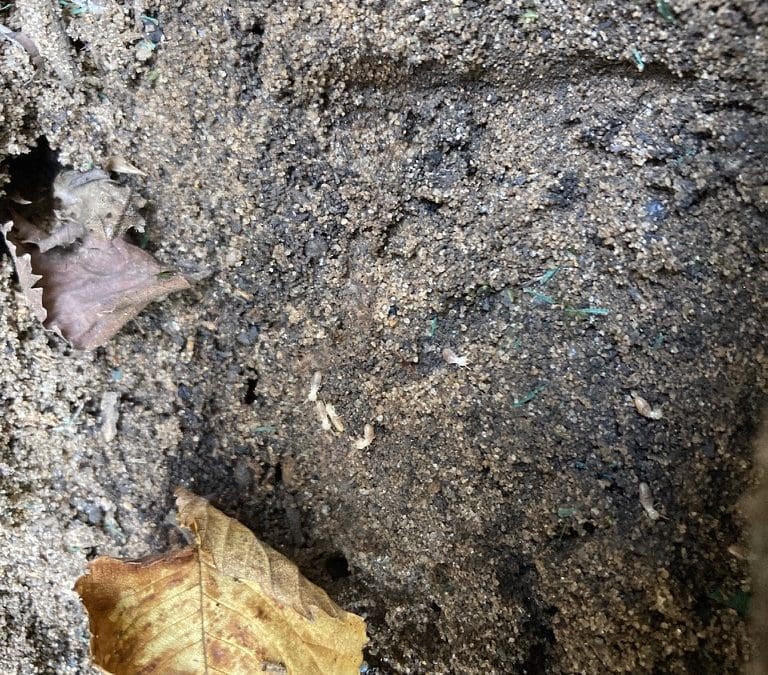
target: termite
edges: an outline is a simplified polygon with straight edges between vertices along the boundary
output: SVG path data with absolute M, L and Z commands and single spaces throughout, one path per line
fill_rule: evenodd
M 321 386 L 322 375 L 320 371 L 315 371 L 312 377 L 310 384 L 310 388 L 306 400 L 310 402 L 313 402 L 317 401 L 317 397 L 319 390 Z
M 364 429 L 363 437 L 353 440 L 352 444 L 354 449 L 358 450 L 362 450 L 370 446 L 375 438 L 373 425 L 369 424 L 365 424 Z
M 325 431 L 330 431 L 332 427 L 329 418 L 326 408 L 325 404 L 320 400 L 315 400 L 315 408 L 318 420 L 321 424 L 322 429 Z
M 463 367 L 467 365 L 467 356 L 459 356 L 449 347 L 445 347 L 442 351 L 442 356 L 445 362 L 452 365 L 456 365 L 460 367 Z
M 642 481 L 639 485 L 639 501 L 650 519 L 654 521 L 660 519 L 661 515 L 654 507 L 652 495 L 649 485 Z
M 328 417 L 333 426 L 337 432 L 343 432 L 345 429 L 343 422 L 341 418 L 337 413 L 333 404 L 329 403 L 325 403 L 325 409 Z
M 650 419 L 657 420 L 661 419 L 663 415 L 662 411 L 659 409 L 653 409 L 649 403 L 645 399 L 633 392 L 632 395 L 633 402 L 637 411 L 643 416 Z

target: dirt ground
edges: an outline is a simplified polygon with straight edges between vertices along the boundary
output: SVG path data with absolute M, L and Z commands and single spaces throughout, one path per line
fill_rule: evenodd
M 0 396 L 0 661 L 3 673 L 88 673 L 87 621 L 71 586 L 93 555 L 138 557 L 179 540 L 169 515 L 179 483 L 206 497 L 295 561 L 342 606 L 368 618 L 368 673 L 738 673 L 749 653 L 745 605 L 750 593 L 741 497 L 753 483 L 750 442 L 768 387 L 765 346 L 768 235 L 766 52 L 768 5 L 757 0 L 633 2 L 498 1 L 156 2 L 14 0 L 0 4 L 0 25 L 27 36 L 36 48 L 0 33 L 0 176 L 7 192 L 42 169 L 48 145 L 63 165 L 83 171 L 119 154 L 148 174 L 119 178 L 147 200 L 148 248 L 195 281 L 193 288 L 150 306 L 105 347 L 81 353 L 42 329 L 23 301 L 9 256 L 0 257 Z M 323 372 L 322 398 L 335 404 L 347 432 L 324 432 L 306 399 L 313 371 Z M 117 393 L 118 435 L 103 441 L 101 400 L 108 391 Z M 640 482 L 649 484 L 660 519 L 651 519 L 638 498 Z M 364 451 L 350 446 L 369 422 L 376 438 Z M 639 415 L 632 396 L 642 396 L 662 418 Z M 445 362 L 445 347 L 468 360 L 465 366 Z

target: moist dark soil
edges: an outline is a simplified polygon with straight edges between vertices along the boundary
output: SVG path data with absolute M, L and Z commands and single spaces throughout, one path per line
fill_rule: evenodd
M 768 234 L 766 52 L 768 5 L 761 2 L 378 2 L 142 2 L 17 0 L 0 6 L 0 24 L 27 41 L 0 33 L 0 175 L 8 198 L 24 198 L 23 185 L 43 178 L 50 163 L 85 171 L 119 154 L 147 174 L 117 177 L 146 201 L 144 247 L 194 281 L 193 289 L 154 303 L 104 347 L 81 353 L 44 329 L 24 303 L 9 255 L 0 258 L 0 397 L 0 662 L 5 673 L 89 673 L 87 621 L 71 586 L 94 555 L 133 557 L 164 550 L 179 538 L 169 514 L 177 484 L 204 496 L 293 560 L 341 605 L 368 619 L 368 673 L 731 673 L 740 671 L 750 652 L 745 614 L 750 588 L 741 498 L 753 483 L 750 443 L 768 386 L 765 346 Z M 321 399 L 335 405 L 346 431 L 324 431 L 307 396 L 314 371 L 322 372 Z M 102 399 L 117 393 L 117 436 L 104 441 Z M 367 449 L 352 444 L 371 423 L 376 437 Z M 654 505 L 640 504 L 639 483 L 648 484 Z M 638 396 L 649 403 L 651 418 L 638 412 Z

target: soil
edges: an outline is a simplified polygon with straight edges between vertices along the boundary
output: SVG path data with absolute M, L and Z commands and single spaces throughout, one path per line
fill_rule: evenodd
M 0 588 L 0 662 L 4 673 L 89 673 L 87 621 L 71 586 L 94 555 L 134 557 L 165 549 L 179 538 L 169 514 L 177 484 L 205 496 L 293 560 L 341 605 L 368 618 L 368 673 L 737 673 L 750 653 L 744 604 L 750 592 L 741 497 L 754 482 L 750 442 L 768 387 L 765 346 L 768 239 L 766 51 L 768 4 L 755 0 L 650 2 L 352 2 L 159 2 L 15 0 L 0 7 L 0 23 L 33 42 L 0 36 L 0 175 L 9 196 L 56 153 L 60 165 L 84 171 L 118 154 L 148 174 L 118 178 L 146 200 L 148 250 L 195 281 L 194 288 L 151 305 L 107 345 L 91 352 L 79 352 L 42 328 L 23 301 L 9 256 L 1 257 Z M 321 399 L 334 403 L 347 431 L 323 431 L 306 394 L 314 371 L 322 371 Z M 352 448 L 366 423 L 374 425 L 375 441 L 363 450 Z M 658 520 L 639 501 L 639 483 L 649 485 Z M 115 422 L 101 400 L 117 402 L 116 434 L 101 431 Z M 662 417 L 640 415 L 637 395 Z M 445 361 L 444 348 L 467 360 L 464 366 Z

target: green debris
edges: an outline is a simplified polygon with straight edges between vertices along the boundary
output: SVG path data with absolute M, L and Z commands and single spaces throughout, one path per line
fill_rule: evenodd
M 526 9 L 522 14 L 519 21 L 523 24 L 531 24 L 536 22 L 539 18 L 539 14 L 537 10 L 533 9 Z
M 662 347 L 665 341 L 665 336 L 662 332 L 658 332 L 655 337 L 653 341 L 650 346 L 653 351 Z
M 567 305 L 564 309 L 565 314 L 585 316 L 591 315 L 604 316 L 609 314 L 609 310 L 605 308 L 595 307 L 574 308 Z
M 105 516 L 103 523 L 103 529 L 114 539 L 120 541 L 124 541 L 126 537 L 124 532 L 114 517 L 109 514 Z
M 641 52 L 636 48 L 633 45 L 630 49 L 630 51 L 637 67 L 640 72 L 644 71 L 646 64 L 645 60 Z
M 517 408 L 521 407 L 535 399 L 547 386 L 546 384 L 542 384 L 527 393 L 520 399 L 516 399 L 513 403 L 513 407 Z
M 707 597 L 717 603 L 733 609 L 742 617 L 748 616 L 751 598 L 751 594 L 740 589 L 727 596 L 720 590 L 708 592 Z
M 542 286 L 546 284 L 560 271 L 561 267 L 556 267 L 548 270 L 536 280 L 539 285 Z
M 559 518 L 567 518 L 571 517 L 575 515 L 577 511 L 574 507 L 559 507 L 557 510 L 557 514 Z
M 553 304 L 556 302 L 552 296 L 545 294 L 539 292 L 534 289 L 527 288 L 522 291 L 532 296 L 534 302 L 541 304 Z
M 253 433 L 259 433 L 270 434 L 276 432 L 276 427 L 271 425 L 264 425 L 262 426 L 258 426 L 253 429 Z
M 171 278 L 176 275 L 176 272 L 171 270 L 165 270 L 167 271 L 162 271 L 158 273 L 156 275 L 158 279 L 166 279 Z
M 159 74 L 159 69 L 156 68 L 149 71 L 145 78 L 148 83 L 152 83 L 153 82 L 158 78 Z
M 674 25 L 677 21 L 677 17 L 669 4 L 666 0 L 656 0 L 656 8 L 658 13 L 668 22 Z
M 53 432 L 64 433 L 69 435 L 73 435 L 72 427 L 75 425 L 84 407 L 84 403 L 79 403 L 72 415 L 63 420 L 61 424 L 52 429 Z
M 429 337 L 432 338 L 434 337 L 436 333 L 437 323 L 437 318 L 433 317 L 430 321 Z
M 104 14 L 107 10 L 107 4 L 101 0 L 58 0 L 59 6 L 71 17 L 76 17 L 85 14 L 90 14 L 99 15 Z

